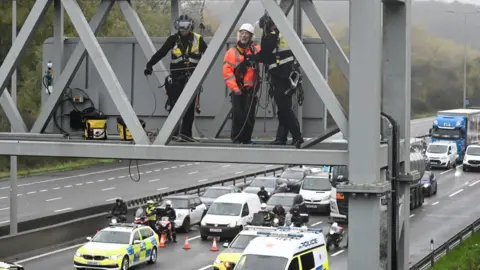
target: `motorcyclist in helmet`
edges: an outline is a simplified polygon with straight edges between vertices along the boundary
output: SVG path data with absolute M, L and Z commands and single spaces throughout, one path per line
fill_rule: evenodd
M 291 210 L 291 215 L 292 213 L 291 219 L 291 223 L 292 223 L 294 227 L 302 227 L 304 223 L 303 217 L 300 214 L 300 210 L 298 206 L 294 206 Z
M 261 188 L 260 186 L 260 190 L 257 194 L 260 199 L 262 203 L 266 203 L 267 202 L 269 198 L 269 194 L 268 193 L 263 186 Z
M 335 222 L 331 225 L 330 229 L 334 231 L 335 234 L 340 234 L 341 232 L 341 227 L 337 224 L 339 223 Z
M 157 215 L 157 210 L 155 206 L 155 204 L 153 200 L 149 200 L 148 202 L 147 200 L 146 214 L 148 218 L 150 228 L 151 227 L 156 233 L 157 231 L 156 227 Z
M 177 243 L 176 238 L 176 229 L 175 222 L 177 215 L 176 217 L 176 212 L 174 208 L 172 207 L 172 203 L 169 199 L 167 202 L 166 200 L 165 208 L 166 214 L 169 219 L 171 223 L 172 234 L 173 242 L 176 243 Z
M 274 214 L 268 210 L 267 209 L 267 204 L 263 203 L 261 205 L 261 210 L 258 212 L 261 214 L 263 214 L 264 225 L 268 224 L 269 227 L 272 223 L 274 218 Z
M 117 198 L 114 206 L 111 211 L 112 216 L 116 217 L 118 218 L 120 223 L 126 222 L 126 218 L 127 212 L 128 211 L 126 203 L 121 199 L 119 198 Z
M 293 205 L 298 207 L 299 213 L 302 214 L 302 213 L 305 214 L 307 213 L 307 208 L 303 198 L 302 195 L 299 194 L 295 196 L 293 201 Z M 294 208 L 293 206 L 290 210 L 290 213 L 293 214 L 293 212 L 292 212 Z
M 283 225 L 285 221 L 286 213 L 286 212 L 282 205 L 276 205 L 273 209 L 272 211 L 275 216 L 279 219 L 279 225 Z

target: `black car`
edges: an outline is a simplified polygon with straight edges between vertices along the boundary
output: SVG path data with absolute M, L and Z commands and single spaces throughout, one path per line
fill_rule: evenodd
M 201 201 L 205 204 L 207 208 L 219 197 L 226 194 L 233 193 L 239 193 L 242 191 L 240 187 L 234 186 L 214 186 L 206 188 L 205 192 L 200 196 Z
M 294 200 L 296 196 L 299 196 L 299 194 L 291 193 L 276 193 L 270 197 L 266 204 L 267 204 L 267 210 L 272 211 L 272 210 L 276 205 L 280 205 L 284 208 L 286 212 L 289 212 L 291 208 L 292 208 L 294 204 Z
M 280 192 L 286 192 L 287 190 L 287 183 L 286 185 L 287 180 L 285 179 L 280 178 L 271 176 L 267 176 L 265 177 L 257 177 L 253 179 L 249 186 L 244 189 L 243 192 L 256 194 L 261 190 L 259 189 L 263 186 L 268 193 L 269 197 L 270 196 L 275 193 Z
M 287 179 L 287 190 L 288 192 L 299 193 L 301 185 L 306 176 L 311 175 L 312 171 L 308 168 L 288 168 L 288 169 L 284 171 L 280 177 L 281 178 Z
M 425 196 L 429 197 L 434 195 L 437 194 L 438 187 L 438 183 L 436 178 L 434 174 L 430 171 L 425 171 L 420 182 L 422 185 L 423 192 Z

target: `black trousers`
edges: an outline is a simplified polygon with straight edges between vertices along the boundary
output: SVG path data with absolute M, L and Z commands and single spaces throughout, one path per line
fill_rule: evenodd
M 256 106 L 258 101 L 256 95 L 251 92 L 244 92 L 240 95 L 234 95 L 232 92 L 232 121 L 231 138 L 233 142 L 244 143 L 251 143 L 252 134 L 254 129 L 256 110 Z
M 273 95 L 278 110 L 279 126 L 279 130 L 277 130 L 277 140 L 280 139 L 286 141 L 287 136 L 289 131 L 291 133 L 294 140 L 297 140 L 301 138 L 300 126 L 297 118 L 292 108 L 293 103 L 292 98 L 294 91 L 287 95 L 285 93 L 291 86 L 290 80 L 286 79 L 272 78 Z
M 195 100 L 197 99 L 194 99 L 189 106 L 186 112 L 183 117 L 181 124 L 179 126 L 179 131 L 178 129 L 174 132 L 174 136 L 178 136 L 178 132 L 180 131 L 180 134 L 189 138 L 192 138 L 192 129 L 195 116 L 195 105 L 196 107 Z M 187 82 L 187 79 L 173 79 L 172 84 L 166 84 L 165 87 L 167 89 L 167 93 L 170 103 L 170 107 L 173 108 L 181 94 Z

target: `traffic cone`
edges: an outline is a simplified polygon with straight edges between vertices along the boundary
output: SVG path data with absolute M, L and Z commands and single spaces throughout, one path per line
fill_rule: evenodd
M 163 234 L 161 234 L 160 239 L 159 247 L 162 248 L 166 247 L 165 246 L 165 235 Z
M 214 236 L 213 241 L 213 243 L 211 249 L 211 251 L 215 251 L 214 252 L 218 251 L 217 244 L 216 243 L 216 239 Z
M 186 236 L 185 241 L 183 248 L 183 249 L 188 250 L 191 248 L 189 243 L 188 236 Z

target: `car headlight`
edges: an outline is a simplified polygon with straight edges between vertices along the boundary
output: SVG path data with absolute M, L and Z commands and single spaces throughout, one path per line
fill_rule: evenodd
M 122 255 L 117 255 L 119 254 L 115 255 L 112 255 L 107 257 L 111 260 L 116 260 L 122 257 L 120 256 Z
M 81 253 L 77 252 L 75 253 L 75 257 L 80 257 L 83 255 Z
M 279 223 L 279 219 L 278 218 L 274 218 L 273 222 L 276 224 L 278 224 Z
M 201 226 L 206 226 L 206 223 L 203 219 L 201 222 Z
M 424 184 L 423 187 L 428 188 L 430 185 L 431 184 Z
M 271 192 L 267 192 L 268 196 L 272 195 L 271 194 Z
M 237 223 L 236 221 L 232 221 L 228 226 L 229 227 L 234 227 L 238 224 Z

